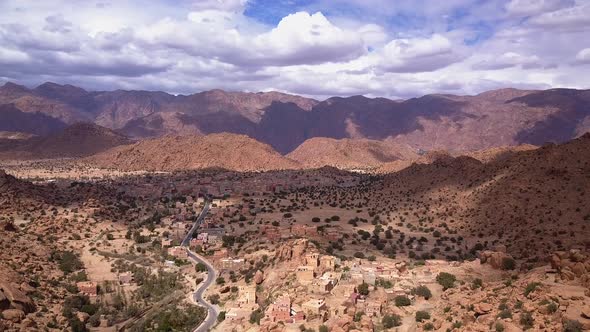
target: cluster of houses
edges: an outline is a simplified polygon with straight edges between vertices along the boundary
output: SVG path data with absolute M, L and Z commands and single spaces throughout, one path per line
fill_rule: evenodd
M 401 262 L 388 264 L 358 260 L 347 262 L 342 269 L 335 269 L 341 262 L 335 257 L 311 252 L 304 255 L 303 264 L 296 268 L 295 275 L 298 283 L 307 287 L 306 295 L 310 297 L 298 304 L 292 303 L 296 296 L 283 295 L 270 305 L 265 313 L 264 321 L 292 323 L 318 318 L 324 321 L 331 317 L 349 313 L 362 312 L 370 317 L 383 315 L 384 305 L 395 300 L 396 296 L 403 295 L 413 300 L 412 290 L 418 285 L 435 283 L 435 278 L 431 267 L 427 266 L 417 270 L 409 270 L 405 263 Z M 361 295 L 357 289 L 360 284 L 376 285 L 380 281 L 390 281 L 393 287 L 383 288 L 379 296 Z

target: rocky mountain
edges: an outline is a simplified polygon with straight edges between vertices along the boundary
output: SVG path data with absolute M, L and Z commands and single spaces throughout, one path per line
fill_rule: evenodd
M 282 169 L 294 169 L 300 167 L 297 163 L 280 155 L 269 146 L 244 135 L 223 133 L 203 136 L 167 136 L 159 138 L 145 140 L 129 145 L 120 146 L 82 160 L 94 166 L 124 170 L 135 170 L 168 171 L 213 168 L 221 168 L 239 171 L 260 171 Z
M 318 137 L 309 139 L 303 143 L 292 152 L 287 155 L 287 157 L 296 161 L 306 168 L 317 168 L 325 166 L 330 166 L 342 169 L 370 169 L 378 167 L 385 163 L 400 160 L 411 160 L 418 157 L 415 150 L 408 146 L 404 146 L 386 141 L 380 141 L 364 139 L 342 139 L 338 140 L 329 138 Z
M 113 147 L 125 144 L 130 144 L 132 141 L 126 137 L 109 129 L 92 124 L 86 123 L 76 123 L 58 132 L 43 136 L 33 137 L 15 142 L 13 139 L 0 139 L 0 158 L 5 159 L 33 159 L 75 157 L 80 157 L 92 155 L 109 149 Z
M 379 190 L 380 204 L 387 202 L 392 206 L 402 206 L 404 202 L 412 202 L 412 209 L 422 216 L 421 228 L 430 224 L 457 231 L 464 237 L 473 237 L 487 245 L 504 244 L 513 256 L 534 261 L 546 257 L 556 250 L 564 250 L 563 245 L 585 247 L 590 236 L 588 225 L 590 218 L 587 195 L 590 190 L 590 133 L 560 145 L 548 144 L 537 149 L 515 152 L 509 156 L 484 163 L 467 156 L 458 157 L 442 156 L 428 164 L 414 164 L 398 172 L 387 175 L 383 178 L 383 187 Z M 532 250 L 531 241 L 535 243 Z
M 7 104 L 3 105 L 0 105 L 0 131 L 18 132 L 36 135 L 46 135 L 60 130 L 66 127 L 66 124 L 59 120 L 45 114 L 36 112 L 32 113 L 26 113 L 17 108 L 14 104 Z
M 12 125 L 4 125 L 0 130 L 19 131 L 42 135 L 59 130 L 61 126 L 81 121 L 90 121 L 136 138 L 157 137 L 167 135 L 196 135 L 226 132 L 247 135 L 271 146 L 282 154 L 291 152 L 308 139 L 316 137 L 385 140 L 417 150 L 444 150 L 461 153 L 502 146 L 525 144 L 541 145 L 547 142 L 560 143 L 579 136 L 590 129 L 590 90 L 556 89 L 541 91 L 506 89 L 490 91 L 474 96 L 430 95 L 401 101 L 359 96 L 330 98 L 321 102 L 307 98 L 275 92 L 255 93 L 230 92 L 215 90 L 188 95 L 173 95 L 162 92 L 117 90 L 113 91 L 91 92 L 69 85 L 46 83 L 32 89 L 7 82 L 0 90 L 0 116 Z M 43 126 L 40 120 L 49 117 L 56 123 Z

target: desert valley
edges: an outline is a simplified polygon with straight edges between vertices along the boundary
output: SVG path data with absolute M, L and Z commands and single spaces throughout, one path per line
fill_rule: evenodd
M 0 0 L 0 332 L 579 332 L 590 330 L 590 0 L 84 0 Z
M 413 331 L 417 330 L 516 331 L 581 331 L 590 328 L 590 206 L 587 194 L 590 189 L 590 134 L 583 134 L 589 121 L 590 90 L 519 91 L 509 90 L 490 91 L 474 97 L 428 96 L 402 102 L 355 97 L 318 102 L 284 94 L 203 93 L 205 102 L 186 105 L 186 113 L 170 112 L 152 99 L 162 94 L 136 91 L 87 92 L 75 87 L 48 83 L 31 90 L 7 82 L 0 90 L 2 123 L 0 199 L 2 330 L 143 331 L 147 330 L 246 331 Z M 288 136 L 263 127 L 275 111 L 311 116 L 318 131 L 297 129 L 297 121 L 290 122 Z M 252 118 L 247 124 L 257 132 L 245 132 L 230 119 L 245 114 Z M 394 117 L 397 128 L 371 122 L 377 114 Z M 92 112 L 80 112 L 81 101 L 93 106 Z M 306 139 L 297 147 L 283 139 Z M 189 116 L 206 122 L 183 122 Z M 205 121 L 217 118 L 219 128 Z M 198 128 L 217 128 L 210 133 Z

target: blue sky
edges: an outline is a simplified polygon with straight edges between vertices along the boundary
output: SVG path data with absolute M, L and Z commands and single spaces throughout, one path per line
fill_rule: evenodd
M 138 89 L 161 90 L 173 93 L 188 93 L 217 88 L 247 91 L 275 90 L 322 98 L 333 96 L 362 95 L 405 98 L 432 93 L 475 94 L 486 90 L 508 87 L 539 89 L 554 87 L 589 88 L 590 82 L 590 0 L 422 0 L 155 0 L 148 3 L 140 0 L 102 0 L 98 1 L 66 0 L 2 0 L 0 6 L 0 53 L 0 82 L 12 81 L 31 86 L 47 81 L 75 84 L 90 89 Z

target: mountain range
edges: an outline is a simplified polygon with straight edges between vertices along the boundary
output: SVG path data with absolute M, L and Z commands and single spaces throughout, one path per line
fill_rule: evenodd
M 0 90 L 0 131 L 40 135 L 54 134 L 73 124 L 80 122 L 94 123 L 136 140 L 171 135 L 183 136 L 204 135 L 223 132 L 246 135 L 270 146 L 281 154 L 295 156 L 301 153 L 295 150 L 309 139 L 317 138 L 365 140 L 363 142 L 378 141 L 415 152 L 442 150 L 454 153 L 467 153 L 484 149 L 525 144 L 541 145 L 547 142 L 561 143 L 581 135 L 590 129 L 590 90 L 556 89 L 538 91 L 530 90 L 504 89 L 485 92 L 474 96 L 461 96 L 436 94 L 405 100 L 395 100 L 359 96 L 330 98 L 324 101 L 276 92 L 245 93 L 214 90 L 188 95 L 174 95 L 163 92 L 141 91 L 88 91 L 76 86 L 45 83 L 33 89 L 7 82 Z M 376 157 L 381 161 L 389 162 L 402 152 L 398 151 Z M 332 144 L 330 140 L 318 139 L 309 143 L 313 148 Z

